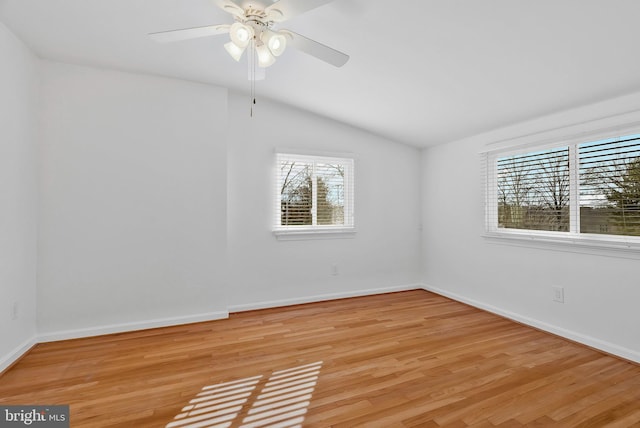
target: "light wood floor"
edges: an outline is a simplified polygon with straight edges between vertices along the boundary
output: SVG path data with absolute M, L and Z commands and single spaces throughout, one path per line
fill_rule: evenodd
M 234 410 L 239 416 L 226 422 L 238 428 L 253 405 L 253 419 L 278 421 L 278 407 L 290 410 L 289 423 L 298 423 L 307 406 L 303 427 L 508 427 L 529 426 L 640 427 L 640 367 L 593 350 L 424 291 L 413 291 L 234 314 L 227 320 L 38 345 L 0 378 L 0 404 L 70 404 L 72 427 L 142 427 L 187 426 L 173 418 L 179 414 L 199 426 L 213 426 L 214 418 Z M 275 372 L 316 363 L 284 376 L 290 391 L 261 409 L 256 401 L 264 402 L 265 385 L 283 377 Z M 305 386 L 306 395 L 296 402 L 295 391 Z M 195 412 L 196 403 L 205 403 L 204 413 Z M 313 376 L 313 367 L 320 367 L 319 376 Z M 224 411 L 224 401 L 235 399 Z

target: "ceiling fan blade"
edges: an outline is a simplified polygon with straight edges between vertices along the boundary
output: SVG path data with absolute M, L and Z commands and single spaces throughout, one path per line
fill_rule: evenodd
M 233 0 L 210 0 L 221 9 L 235 16 L 244 16 L 244 9 Z
M 349 55 L 343 53 L 318 42 L 288 30 L 284 30 L 289 37 L 288 44 L 293 47 L 328 63 L 337 67 L 343 66 L 350 59 Z
M 151 33 L 148 36 L 153 40 L 159 42 L 172 42 L 191 39 L 216 35 L 226 33 L 228 33 L 230 25 L 222 24 L 224 25 L 215 25 L 182 29 Z
M 265 8 L 265 11 L 268 19 L 277 22 L 282 22 L 290 19 L 298 15 L 333 1 L 334 0 L 280 0 L 275 3 Z

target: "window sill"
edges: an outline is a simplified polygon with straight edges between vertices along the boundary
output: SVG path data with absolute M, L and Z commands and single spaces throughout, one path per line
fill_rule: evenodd
M 546 233 L 537 231 L 504 231 L 485 232 L 482 236 L 490 243 L 528 247 L 567 252 L 592 254 L 623 258 L 640 259 L 640 239 L 630 239 L 608 235 L 604 236 L 585 234 L 580 235 L 558 232 L 550 232 Z
M 320 228 L 308 229 L 304 228 L 296 229 L 277 229 L 272 232 L 278 240 L 286 241 L 295 240 L 331 239 L 346 239 L 355 238 L 355 228 L 351 227 L 340 228 L 333 227 L 329 228 Z

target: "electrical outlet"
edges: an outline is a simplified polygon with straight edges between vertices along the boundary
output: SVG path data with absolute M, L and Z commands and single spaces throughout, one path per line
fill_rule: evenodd
M 560 303 L 564 303 L 564 288 L 562 287 L 554 286 L 553 288 L 552 286 L 553 292 L 553 300 Z
M 337 264 L 332 264 L 331 274 L 334 276 L 337 276 L 339 272 Z

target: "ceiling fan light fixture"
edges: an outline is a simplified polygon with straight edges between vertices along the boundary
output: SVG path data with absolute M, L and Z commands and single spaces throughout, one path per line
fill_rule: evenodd
M 265 68 L 273 65 L 289 46 L 337 67 L 341 67 L 349 60 L 349 56 L 343 53 L 309 38 L 285 29 L 274 30 L 272 25 L 286 21 L 297 15 L 335 0 L 266 0 L 255 3 L 237 0 L 211 0 L 219 7 L 233 16 L 235 21 L 231 24 L 219 24 L 150 33 L 149 37 L 158 42 L 166 42 L 186 40 L 223 34 L 228 34 L 230 41 L 224 45 L 225 49 L 234 60 L 240 62 L 245 50 L 249 49 L 248 60 L 249 79 L 255 82 L 264 77 Z M 238 3 L 244 4 L 245 8 Z
M 275 58 L 270 51 L 266 44 L 262 43 L 255 47 L 258 59 L 258 66 L 264 68 L 271 66 L 275 62 Z
M 241 58 L 246 48 L 247 47 L 241 47 L 237 46 L 233 41 L 226 43 L 224 46 L 226 50 L 232 58 L 236 61 L 240 61 Z
M 282 34 L 270 31 L 263 32 L 261 37 L 262 41 L 266 44 L 271 54 L 276 57 L 280 56 L 286 48 L 286 37 Z
M 239 22 L 235 22 L 237 23 L 232 24 L 229 30 L 230 37 L 232 42 L 237 46 L 241 48 L 246 48 L 246 47 L 254 36 L 254 32 L 252 28 Z

